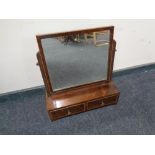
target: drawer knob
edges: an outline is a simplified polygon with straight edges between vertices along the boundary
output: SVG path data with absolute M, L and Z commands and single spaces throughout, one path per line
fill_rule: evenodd
M 72 114 L 71 113 L 69 109 L 68 111 L 68 115 Z
M 101 103 L 104 107 L 105 104 L 103 100 Z

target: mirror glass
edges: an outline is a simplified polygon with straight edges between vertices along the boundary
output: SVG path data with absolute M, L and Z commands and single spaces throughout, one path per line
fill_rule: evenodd
M 41 41 L 48 70 L 49 75 L 52 85 L 53 91 L 56 91 L 68 88 L 77 86 L 91 83 L 104 80 L 107 80 L 108 64 L 109 47 L 110 41 L 110 32 L 111 31 L 108 30 L 104 31 L 100 31 L 88 33 L 83 33 L 67 35 L 62 36 L 43 39 Z

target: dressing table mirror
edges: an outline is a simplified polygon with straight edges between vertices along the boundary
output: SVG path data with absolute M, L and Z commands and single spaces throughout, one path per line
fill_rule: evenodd
M 104 27 L 80 30 L 58 33 L 38 35 L 36 36 L 39 49 L 39 51 L 37 54 L 38 63 L 41 71 L 45 86 L 46 90 L 46 107 L 50 120 L 56 120 L 64 117 L 94 109 L 109 105 L 116 104 L 118 100 L 119 96 L 119 92 L 116 86 L 112 81 L 112 75 L 114 59 L 116 43 L 113 38 L 114 29 L 113 25 L 108 27 Z

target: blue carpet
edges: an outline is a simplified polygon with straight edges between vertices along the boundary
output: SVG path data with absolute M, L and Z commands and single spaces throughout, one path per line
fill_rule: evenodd
M 121 93 L 118 104 L 116 105 L 94 110 L 69 117 L 53 122 L 49 120 L 45 107 L 45 102 L 44 89 L 38 89 L 29 91 L 22 93 L 18 93 L 10 95 L 5 95 L 0 97 L 0 134 L 27 134 L 67 134 L 65 135 L 72 134 L 109 134 L 116 135 L 125 134 L 130 135 L 132 134 L 137 135 L 145 134 L 149 135 L 151 134 L 155 134 L 155 71 L 153 68 L 152 70 L 136 72 L 131 73 L 124 75 L 119 75 L 113 78 Z

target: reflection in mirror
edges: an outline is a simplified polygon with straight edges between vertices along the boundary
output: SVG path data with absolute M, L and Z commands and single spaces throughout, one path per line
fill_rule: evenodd
M 111 31 L 108 30 L 104 31 L 100 31 L 89 33 L 83 33 L 67 35 L 57 37 L 42 39 L 42 45 L 49 75 L 52 85 L 53 91 L 56 91 L 85 84 L 91 83 L 104 80 L 107 80 L 108 64 L 109 47 L 110 37 L 110 32 Z

